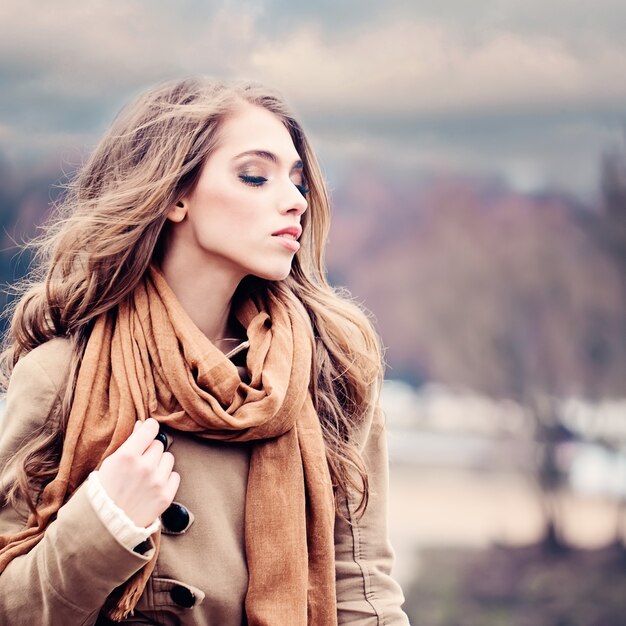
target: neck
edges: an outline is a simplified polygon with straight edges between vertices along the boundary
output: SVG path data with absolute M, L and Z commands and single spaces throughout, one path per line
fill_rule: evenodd
M 181 263 L 170 255 L 166 255 L 161 266 L 161 270 L 168 284 L 195 325 L 221 350 L 226 353 L 233 349 L 241 339 L 239 330 L 231 322 L 230 314 L 233 295 L 241 279 L 225 272 L 219 272 L 212 268 L 195 267 L 191 272 L 188 263 Z

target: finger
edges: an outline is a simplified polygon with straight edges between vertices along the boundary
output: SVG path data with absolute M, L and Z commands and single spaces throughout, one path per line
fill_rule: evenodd
M 159 429 L 159 424 L 154 418 L 149 418 L 142 422 L 135 422 L 139 425 L 118 449 L 135 454 L 143 454 L 153 441 L 157 434 Z
M 158 464 L 157 473 L 158 477 L 164 480 L 168 480 L 174 466 L 175 459 L 173 455 L 169 452 L 164 452 L 160 459 Z
M 150 467 L 157 468 L 159 464 L 164 453 L 163 445 L 160 441 L 156 440 L 152 440 L 150 444 L 146 449 L 142 455 L 142 459 L 148 463 Z
M 167 484 L 166 493 L 170 504 L 174 499 L 178 490 L 180 483 L 180 475 L 176 472 L 172 472 L 169 477 Z

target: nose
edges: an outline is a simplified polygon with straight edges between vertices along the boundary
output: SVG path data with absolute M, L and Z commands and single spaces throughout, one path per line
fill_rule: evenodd
M 293 183 L 294 182 L 289 181 L 288 191 L 286 194 L 283 206 L 284 206 L 283 212 L 286 213 L 298 216 L 302 215 L 307 210 L 308 204 L 306 199 L 304 196 Z

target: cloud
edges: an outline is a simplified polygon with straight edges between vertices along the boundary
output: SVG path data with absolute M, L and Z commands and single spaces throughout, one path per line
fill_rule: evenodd
M 267 42 L 257 48 L 251 60 L 257 72 L 269 82 L 279 85 L 307 107 L 318 111 L 349 110 L 358 115 L 363 113 L 433 115 L 464 111 L 470 113 L 506 108 L 510 110 L 572 108 L 601 103 L 626 103 L 626 81 L 618 80 L 626 71 L 626 47 L 607 44 L 582 52 L 570 49 L 561 41 L 541 35 L 524 36 L 507 31 L 492 33 L 483 40 L 469 44 L 455 37 L 453 32 L 438 24 L 415 21 L 397 21 L 328 42 L 314 28 L 304 27 L 285 40 Z
M 20 131 L 25 144 L 42 143 L 40 134 L 101 132 L 111 118 L 130 97 L 149 85 L 173 77 L 200 73 L 225 76 L 233 73 L 249 56 L 249 49 L 254 41 L 254 14 L 235 15 L 231 9 L 213 7 L 208 3 L 193 11 L 188 2 L 162 4 L 162 10 L 154 11 L 149 0 L 114 3 L 92 0 L 77 4 L 71 0 L 58 0 L 52 5 L 27 0 L 23 3 L 7 0 L 0 6 L 0 100 L 1 122 L 11 125 Z
M 278 86 L 295 106 L 332 161 L 368 154 L 409 167 L 443 167 L 514 172 L 518 179 L 530 179 L 533 171 L 547 172 L 545 176 L 564 180 L 573 167 L 588 172 L 575 180 L 591 180 L 597 152 L 626 114 L 626 42 L 622 36 L 626 10 L 623 0 L 604 0 L 590 8 L 569 1 L 507 0 L 478 4 L 456 0 L 390 1 L 384 4 L 370 0 L 325 1 L 304 6 L 281 0 L 228 2 L 132 0 L 120 4 L 99 0 L 40 2 L 33 0 L 5 0 L 0 6 L 0 150 L 34 153 L 74 144 L 89 145 L 130 97 L 152 83 L 172 77 L 199 73 L 225 77 L 244 76 Z M 574 163 L 573 153 L 589 155 Z
M 111 87 L 122 89 L 160 79 L 165 75 L 231 69 L 247 52 L 247 46 L 253 39 L 253 14 L 236 15 L 228 8 L 214 8 L 210 3 L 193 15 L 176 9 L 187 3 L 159 3 L 160 10 L 154 10 L 153 4 L 148 0 L 114 3 L 92 0 L 77 4 L 71 0 L 57 0 L 52 6 L 29 0 L 19 3 L 14 0 L 5 0 L 0 18 L 0 55 L 2 66 L 20 68 L 23 81 L 34 78 L 42 92 L 56 89 L 86 98 L 92 97 Z
M 626 102 L 626 82 L 620 79 L 626 70 L 626 43 L 606 39 L 591 47 L 574 47 L 566 39 L 535 32 L 517 33 L 502 25 L 471 37 L 454 23 L 399 14 L 397 2 L 384 20 L 367 21 L 368 11 L 361 11 L 359 26 L 330 34 L 324 20 L 297 21 L 273 36 L 261 29 L 268 7 L 225 2 L 221 7 L 194 2 L 154 4 L 146 0 L 114 4 L 92 0 L 77 5 L 73 0 L 57 0 L 53 5 L 5 0 L 0 18 L 0 76 L 11 91 L 4 90 L 3 100 L 73 100 L 84 104 L 113 101 L 112 93 L 124 94 L 167 77 L 184 74 L 201 73 L 258 77 L 279 87 L 302 109 L 320 111 L 349 110 L 355 114 L 444 114 L 448 112 L 536 107 L 545 108 L 585 106 L 591 102 Z M 525 6 L 508 0 L 512 10 Z

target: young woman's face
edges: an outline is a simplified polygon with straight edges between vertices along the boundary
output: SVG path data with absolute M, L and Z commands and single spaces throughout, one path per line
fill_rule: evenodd
M 307 207 L 305 183 L 303 178 L 302 163 L 289 133 L 280 120 L 266 109 L 248 104 L 243 105 L 221 125 L 219 145 L 206 161 L 194 190 L 182 199 L 182 206 L 172 207 L 169 217 L 172 221 L 171 236 L 166 254 L 184 255 L 191 272 L 204 267 L 225 273 L 236 282 L 250 274 L 270 280 L 282 280 L 289 274 L 293 258 L 299 247 L 297 240 L 301 234 L 300 219 Z

